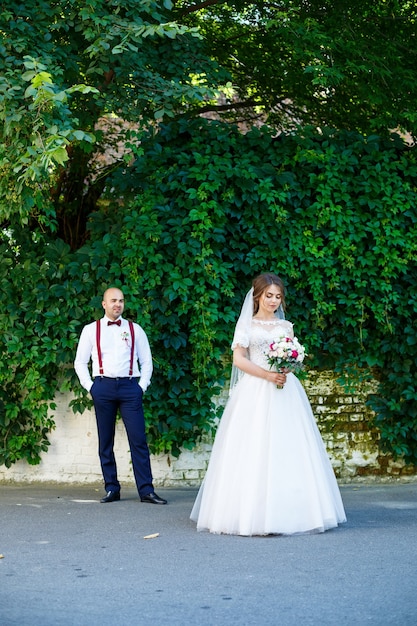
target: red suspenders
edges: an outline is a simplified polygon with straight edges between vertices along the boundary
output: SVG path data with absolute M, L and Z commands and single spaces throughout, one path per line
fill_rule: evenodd
M 100 320 L 96 320 L 96 339 L 98 358 L 99 367 L 99 371 L 100 377 L 104 375 L 100 342 L 100 333 L 101 329 L 100 324 Z M 129 325 L 131 337 L 131 345 L 130 362 L 129 377 L 132 377 L 133 373 L 134 344 L 135 338 L 133 322 L 129 320 Z
M 132 377 L 133 373 L 133 364 L 134 350 L 135 336 L 133 322 L 129 320 L 129 325 L 131 337 L 131 346 L 130 363 L 129 376 Z

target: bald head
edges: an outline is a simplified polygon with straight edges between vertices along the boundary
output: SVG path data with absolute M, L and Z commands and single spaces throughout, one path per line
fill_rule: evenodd
M 117 319 L 122 315 L 124 308 L 124 297 L 123 293 L 120 289 L 116 288 L 109 288 L 104 292 L 102 304 L 104 310 L 107 317 L 113 321 Z

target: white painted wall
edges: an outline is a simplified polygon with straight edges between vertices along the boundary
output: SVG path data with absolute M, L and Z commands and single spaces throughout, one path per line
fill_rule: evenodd
M 328 452 L 337 476 L 345 481 L 357 476 L 399 476 L 405 473 L 404 464 L 381 455 L 377 443 L 378 436 L 374 429 L 368 429 L 369 411 L 364 404 L 364 398 L 359 395 L 354 396 L 344 393 L 329 375 L 322 374 L 305 384 Z M 68 394 L 59 394 L 56 398 L 57 409 L 53 413 L 57 428 L 50 434 L 50 444 L 48 452 L 43 454 L 41 464 L 33 466 L 24 461 L 19 461 L 10 468 L 0 465 L 0 483 L 11 482 L 27 483 L 36 482 L 52 482 L 85 484 L 103 482 L 99 461 L 96 423 L 93 411 L 86 411 L 82 414 L 74 414 L 68 405 L 71 398 Z M 212 445 L 208 441 L 199 445 L 192 451 L 184 450 L 178 459 L 163 455 L 151 457 L 152 468 L 155 487 L 195 487 L 200 485 L 205 473 Z M 128 443 L 123 424 L 120 420 L 116 428 L 115 452 L 119 479 L 122 485 L 134 485 Z
M 25 461 L 19 461 L 10 468 L 0 465 L 0 482 L 25 482 L 95 483 L 102 482 L 102 477 L 98 454 L 97 432 L 94 411 L 85 411 L 82 415 L 74 413 L 68 406 L 70 397 L 61 393 L 56 399 L 57 409 L 53 412 L 57 428 L 49 435 L 50 445 L 47 453 L 43 454 L 41 464 L 32 466 Z M 184 450 L 179 459 L 168 458 L 165 454 L 151 459 L 155 486 L 199 486 L 205 472 L 211 448 L 210 444 L 201 444 L 195 451 Z M 116 427 L 115 452 L 119 479 L 122 485 L 135 485 L 130 459 L 129 447 L 123 423 L 119 421 Z

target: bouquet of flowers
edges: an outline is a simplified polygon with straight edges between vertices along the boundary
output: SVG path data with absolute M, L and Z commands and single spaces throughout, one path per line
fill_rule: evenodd
M 292 338 L 284 336 L 273 341 L 269 344 L 269 348 L 266 354 L 270 368 L 275 367 L 277 372 L 297 372 L 303 369 L 303 363 L 305 356 L 305 350 L 296 337 Z M 284 388 L 280 385 L 277 385 L 277 388 Z

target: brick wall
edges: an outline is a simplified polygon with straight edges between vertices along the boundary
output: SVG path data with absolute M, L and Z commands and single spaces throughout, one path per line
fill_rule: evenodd
M 417 467 L 408 467 L 400 461 L 395 461 L 388 455 L 381 454 L 378 444 L 379 440 L 379 430 L 371 425 L 374 413 L 365 404 L 368 396 L 377 390 L 377 381 L 370 379 L 357 384 L 351 383 L 351 389 L 347 390 L 337 382 L 337 377 L 332 371 L 318 372 L 312 371 L 303 383 L 311 403 L 315 417 L 337 476 L 343 479 L 349 479 L 362 476 L 377 476 L 384 477 L 413 475 L 417 473 Z
M 337 476 L 342 481 L 365 476 L 379 476 L 383 477 L 408 475 L 417 473 L 417 468 L 405 467 L 403 463 L 394 461 L 388 456 L 381 455 L 378 449 L 378 431 L 370 426 L 371 412 L 365 405 L 367 395 L 376 389 L 375 381 L 367 381 L 353 391 L 347 393 L 337 382 L 333 372 L 310 372 L 308 379 L 303 383 L 312 405 L 315 416 Z M 0 482 L 51 482 L 74 483 L 100 483 L 102 479 L 97 450 L 97 434 L 94 414 L 88 410 L 83 415 L 73 413 L 68 407 L 69 396 L 59 394 L 56 399 L 57 409 L 54 413 L 57 428 L 50 434 L 51 445 L 38 466 L 32 466 L 21 460 L 8 469 L 0 465 Z M 185 449 L 177 460 L 164 455 L 151 457 L 155 486 L 196 486 L 200 484 L 206 470 L 212 443 L 208 439 L 191 451 Z M 134 484 L 127 439 L 122 423 L 117 423 L 115 450 L 119 477 L 122 484 Z M 220 401 L 225 402 L 226 393 Z

